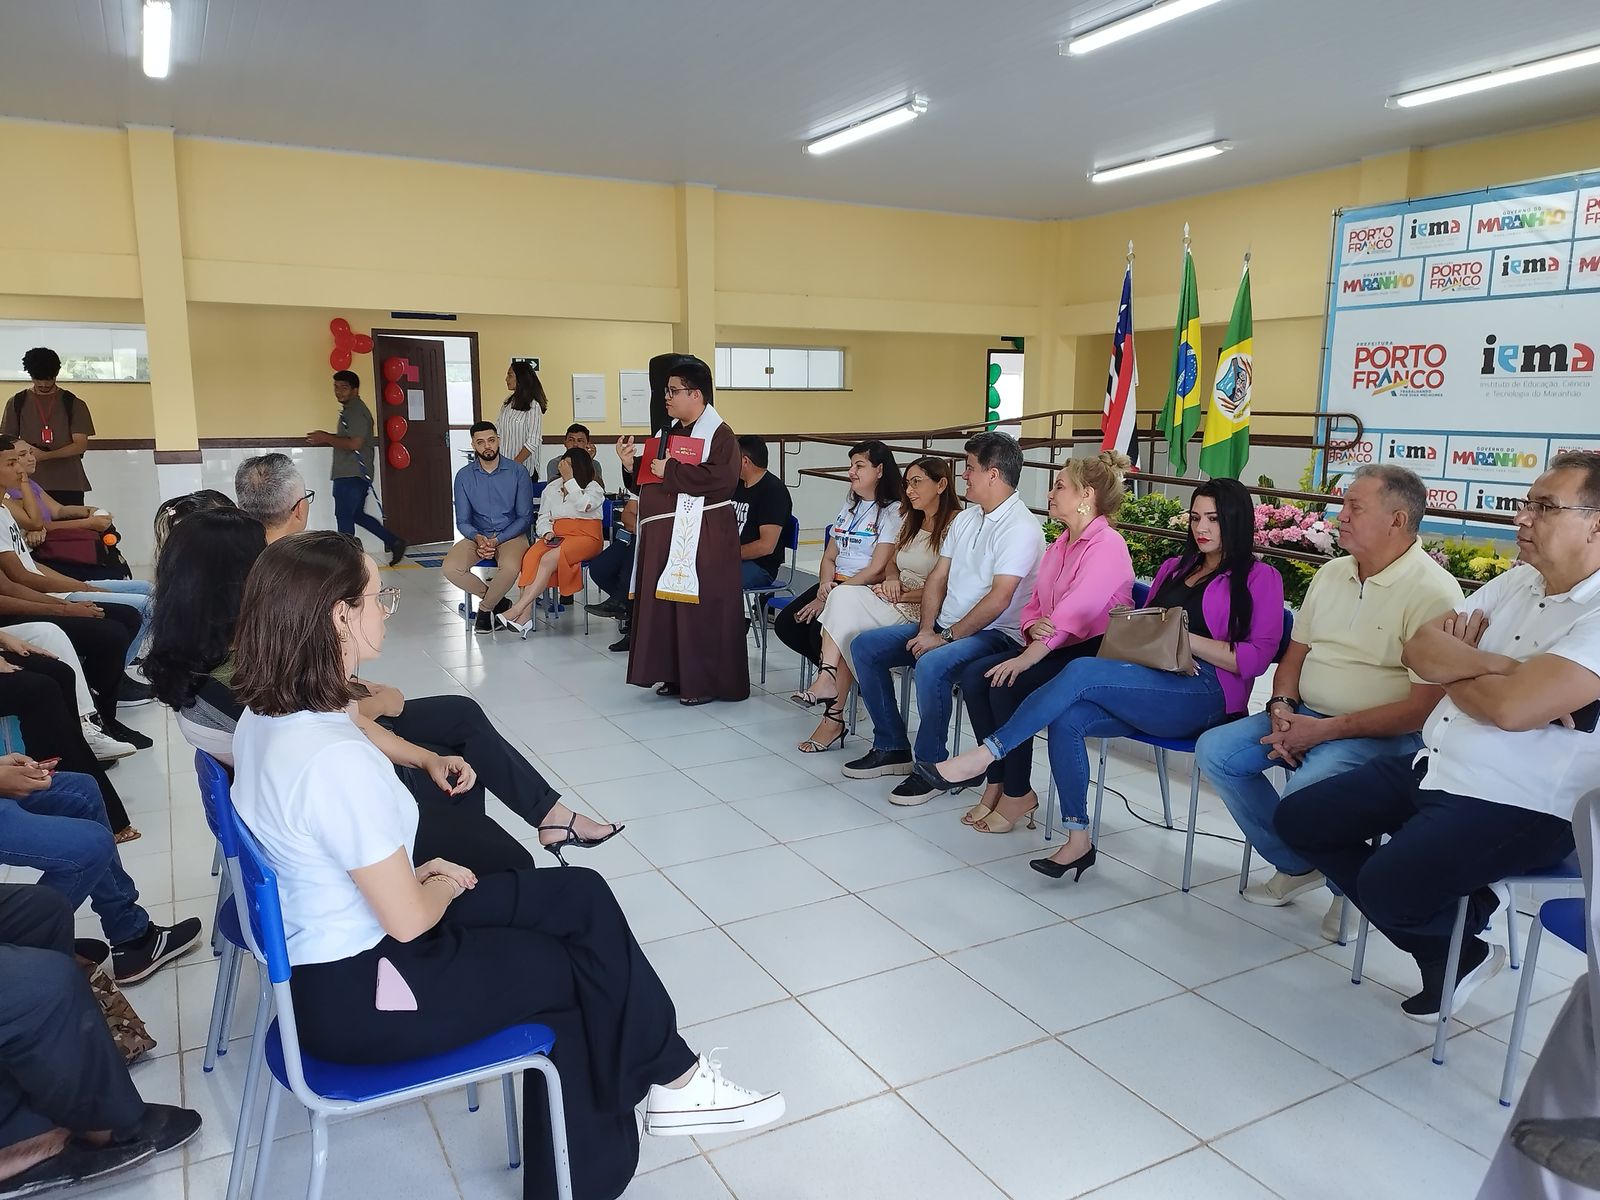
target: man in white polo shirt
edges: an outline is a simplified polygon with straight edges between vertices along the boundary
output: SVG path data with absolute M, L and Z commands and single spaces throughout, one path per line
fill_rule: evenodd
M 966 442 L 966 507 L 950 524 L 938 562 L 924 584 L 920 624 L 901 624 L 858 634 L 850 651 L 862 698 L 874 725 L 873 750 L 843 767 L 846 777 L 866 779 L 887 775 L 908 776 L 891 794 L 891 803 L 910 805 L 926 802 L 933 788 L 913 771 L 914 759 L 936 764 L 949 756 L 946 744 L 952 713 L 954 683 L 968 663 L 1021 645 L 1019 614 L 1033 588 L 1044 545 L 1042 525 L 1016 494 L 1022 468 L 1022 451 L 1016 440 L 1001 432 L 984 432 Z M 914 665 L 920 722 L 914 756 L 895 693 L 891 670 Z
M 1417 958 L 1423 989 L 1401 1005 L 1408 1016 L 1434 1022 L 1440 1007 L 1448 948 L 1460 897 L 1471 898 L 1455 996 L 1456 1005 L 1503 963 L 1503 949 L 1477 937 L 1499 902 L 1490 886 L 1507 877 L 1555 865 L 1575 849 L 1571 823 L 1576 802 L 1600 779 L 1600 734 L 1593 732 L 1593 703 L 1600 698 L 1600 459 L 1565 453 L 1535 481 L 1516 519 L 1520 564 L 1470 597 L 1463 612 L 1450 612 L 1421 628 L 1407 643 L 1402 661 L 1422 678 L 1442 686 L 1445 694 L 1422 729 L 1422 748 L 1414 756 L 1390 755 L 1286 796 L 1275 815 L 1278 836 L 1321 871 L 1397 946 Z M 1382 833 L 1390 836 L 1380 847 L 1369 844 Z

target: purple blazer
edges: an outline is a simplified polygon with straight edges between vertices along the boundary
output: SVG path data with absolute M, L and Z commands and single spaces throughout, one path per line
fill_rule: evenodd
M 1252 600 L 1252 616 L 1248 639 L 1235 646 L 1239 671 L 1235 673 L 1216 668 L 1228 713 L 1245 713 L 1254 681 L 1272 664 L 1281 643 L 1284 625 L 1284 599 L 1282 578 L 1278 571 L 1258 559 L 1250 570 L 1248 585 Z M 1220 640 L 1226 640 L 1230 624 L 1231 607 L 1230 588 L 1226 573 L 1220 573 L 1207 584 L 1202 597 L 1202 610 L 1212 634 Z M 1176 556 L 1163 563 L 1156 573 L 1150 587 L 1150 595 L 1154 596 L 1166 579 L 1177 571 L 1182 559 Z

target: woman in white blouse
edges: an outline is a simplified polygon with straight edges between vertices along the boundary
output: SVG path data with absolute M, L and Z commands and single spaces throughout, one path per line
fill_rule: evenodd
M 540 479 L 538 457 L 542 448 L 542 418 L 548 409 L 548 398 L 532 364 L 524 360 L 514 360 L 508 369 L 505 382 L 511 394 L 503 404 L 496 422 L 502 452 L 524 467 L 535 481 Z
M 751 1092 L 723 1078 L 715 1061 L 695 1053 L 679 1035 L 672 1002 L 603 877 L 585 868 L 504 871 L 481 875 L 445 859 L 412 862 L 418 810 L 382 755 L 353 722 L 358 666 L 378 656 L 399 590 L 382 587 L 377 567 L 353 537 L 316 531 L 280 539 L 261 553 L 246 584 L 235 642 L 234 690 L 246 707 L 234 734 L 235 798 L 239 815 L 261 844 L 277 878 L 301 1042 L 307 1053 L 336 1062 L 368 1066 L 442 1054 L 519 1023 L 545 1023 L 557 1035 L 552 1055 L 562 1082 L 574 1196 L 591 1200 L 613 1200 L 627 1188 L 640 1152 L 634 1107 L 644 1100 L 645 1133 L 705 1135 L 755 1128 L 783 1115 L 782 1094 Z M 555 1192 L 542 1085 L 527 1086 L 524 1105 L 524 1196 L 542 1199 Z M 580 841 L 601 830 L 581 818 L 569 836 Z
M 961 508 L 948 460 L 927 456 L 910 464 L 905 471 L 902 517 L 892 554 L 881 582 L 866 585 L 840 584 L 829 591 L 818 621 L 822 629 L 820 674 L 832 679 L 835 697 L 846 695 L 852 685 L 849 652 L 855 638 L 861 631 L 920 620 L 922 588 L 938 559 L 948 527 Z M 844 707 L 836 699 L 827 699 L 821 724 L 797 749 L 808 754 L 843 746 L 845 735 Z
M 535 538 L 522 558 L 518 582 L 521 589 L 518 600 L 502 619 L 520 632 L 525 627 L 536 599 L 556 580 L 563 603 L 570 604 L 582 584 L 582 565 L 599 554 L 603 547 L 602 515 L 606 495 L 596 480 L 591 456 L 580 447 L 567 450 L 556 462 L 560 480 L 551 482 L 542 493 Z

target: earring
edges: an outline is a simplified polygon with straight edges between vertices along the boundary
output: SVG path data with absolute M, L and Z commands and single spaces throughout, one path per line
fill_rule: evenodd
M 1092 511 L 1092 507 L 1087 501 L 1078 503 L 1076 510 L 1079 515 L 1087 515 Z

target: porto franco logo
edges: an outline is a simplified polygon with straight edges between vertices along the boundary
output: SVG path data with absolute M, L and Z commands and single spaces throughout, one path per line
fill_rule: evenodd
M 1567 209 L 1536 204 L 1477 218 L 1476 232 L 1480 234 L 1501 233 L 1559 227 L 1566 224 L 1571 215 Z
M 1426 285 L 1429 292 L 1455 293 L 1460 292 L 1480 292 L 1484 287 L 1486 266 L 1482 260 L 1473 260 L 1430 263 Z
M 1589 373 L 1594 370 L 1594 351 L 1589 345 L 1576 341 L 1569 343 L 1499 343 L 1496 334 L 1485 337 L 1480 374 L 1486 376 L 1520 374 L 1564 375 Z
M 1415 286 L 1417 281 L 1415 273 L 1408 271 L 1383 271 L 1349 278 L 1343 281 L 1342 291 L 1347 294 L 1355 294 L 1407 289 Z
M 1393 222 L 1350 226 L 1346 231 L 1345 258 L 1384 255 L 1394 248 L 1397 229 Z
M 1461 495 L 1459 487 L 1450 485 L 1439 487 L 1428 487 L 1427 492 L 1427 506 L 1434 508 L 1459 509 Z
M 1389 394 L 1399 391 L 1438 391 L 1444 388 L 1447 353 L 1444 345 L 1437 343 L 1399 344 L 1381 342 L 1358 345 L 1355 349 L 1350 385 L 1375 396 Z

